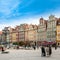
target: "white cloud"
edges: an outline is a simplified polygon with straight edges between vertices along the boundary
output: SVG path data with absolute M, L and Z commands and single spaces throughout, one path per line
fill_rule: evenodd
M 20 7 L 21 9 L 24 8 L 28 6 L 33 2 L 34 2 L 34 0 L 28 0 L 28 1 L 25 1 L 25 0 L 21 2 L 24 3 L 24 5 Z M 25 2 L 24 1 L 25 1 Z
M 0 12 L 1 12 L 5 15 L 6 15 L 10 14 L 12 9 L 16 8 L 21 2 L 18 0 L 1 0 L 0 3 Z
M 37 16 L 36 18 L 34 17 L 32 18 L 27 18 L 21 19 L 13 20 L 10 22 L 5 22 L 1 24 L 0 25 L 0 30 L 1 30 L 5 27 L 9 26 L 14 27 L 17 25 L 24 24 L 22 23 L 33 24 L 37 24 L 38 26 L 39 22 L 39 18 Z
M 17 24 L 21 24 L 25 23 L 30 24 L 38 24 L 39 22 L 39 18 L 28 18 L 26 19 L 21 19 L 21 21 L 19 20 L 14 21 L 13 23 Z
M 1 24 L 0 25 L 0 29 L 1 31 L 4 27 L 8 26 L 15 27 L 17 25 L 24 24 L 22 23 L 33 24 L 37 24 L 38 25 L 39 24 L 39 20 L 41 16 L 45 19 L 48 20 L 48 18 L 50 15 L 51 14 L 55 15 L 56 17 L 60 17 L 60 12 L 58 11 L 59 12 L 55 11 L 52 13 L 50 12 L 39 15 L 33 16 L 29 16 L 31 17 L 27 16 L 26 16 L 22 18 L 16 19 L 12 20 L 14 19 L 10 20 L 8 21 L 10 22 L 5 22 Z

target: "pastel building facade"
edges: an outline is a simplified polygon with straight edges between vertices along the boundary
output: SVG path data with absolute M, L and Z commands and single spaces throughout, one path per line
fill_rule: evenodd
M 38 40 L 42 42 L 47 40 L 47 21 L 42 18 L 40 18 L 39 23 L 40 21 L 38 28 Z
M 57 25 L 56 32 L 56 41 L 58 46 L 60 46 L 60 17 L 57 21 Z
M 31 41 L 37 41 L 37 27 L 38 29 L 37 25 L 33 25 L 31 24 L 29 25 L 28 34 L 28 40 Z
M 0 45 L 2 41 L 2 31 L 0 31 Z
M 2 43 L 9 43 L 10 41 L 10 36 L 9 33 L 10 35 L 9 28 L 11 27 L 5 27 L 2 31 Z
M 57 19 L 54 15 L 50 15 L 47 23 L 47 41 L 51 42 L 55 42 L 56 40 L 56 25 Z
M 16 28 L 10 28 L 10 41 L 11 43 L 15 42 L 19 42 L 19 26 L 14 27 Z

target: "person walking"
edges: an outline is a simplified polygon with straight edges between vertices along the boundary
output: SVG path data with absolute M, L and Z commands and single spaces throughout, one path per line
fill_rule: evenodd
M 42 46 L 41 49 L 41 56 L 46 56 L 46 54 L 44 46 Z
M 33 46 L 34 50 L 36 50 L 36 46 L 35 45 Z
M 5 50 L 4 49 L 4 47 L 1 47 L 2 54 Z
M 52 53 L 52 49 L 50 45 L 49 46 L 49 55 L 50 57 Z
M 57 42 L 55 45 L 55 51 L 57 48 Z
M 49 48 L 47 44 L 46 51 L 46 56 L 49 56 Z

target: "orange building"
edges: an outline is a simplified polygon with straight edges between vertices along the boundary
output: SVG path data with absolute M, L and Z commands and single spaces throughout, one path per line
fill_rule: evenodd
M 29 26 L 27 23 L 25 26 L 25 41 L 28 41 L 28 38 Z
M 2 31 L 0 31 L 0 44 L 2 41 Z
M 31 41 L 37 41 L 37 25 L 31 25 L 33 24 L 29 25 L 28 34 L 28 40 Z

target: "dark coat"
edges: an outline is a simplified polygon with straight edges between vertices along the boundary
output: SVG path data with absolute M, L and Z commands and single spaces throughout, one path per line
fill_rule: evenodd
M 46 56 L 45 48 L 43 47 L 41 47 L 41 51 L 43 56 Z
M 53 54 L 52 53 L 52 50 L 50 46 L 49 47 L 49 55 Z
M 4 52 L 4 48 L 2 47 L 1 46 L 2 52 Z

